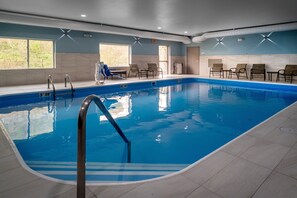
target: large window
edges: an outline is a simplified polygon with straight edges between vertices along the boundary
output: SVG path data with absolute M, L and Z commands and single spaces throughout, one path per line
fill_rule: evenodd
M 42 40 L 16 39 L 10 38 L 0 38 L 0 69 L 4 70 L 19 69 L 31 69 L 50 68 L 54 68 L 54 41 Z
M 111 44 L 100 44 L 99 46 L 100 60 L 109 66 L 113 67 L 114 66 L 129 66 L 130 60 L 130 45 Z

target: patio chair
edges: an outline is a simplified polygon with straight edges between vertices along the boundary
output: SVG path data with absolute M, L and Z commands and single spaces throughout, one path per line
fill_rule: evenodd
M 137 64 L 131 64 L 129 65 L 130 67 L 128 74 L 128 77 L 130 77 L 130 74 L 135 74 L 135 78 L 136 77 L 138 76 L 140 80 L 140 77 L 142 77 L 143 73 L 146 77 L 147 75 L 147 70 L 140 70 Z
M 153 78 L 158 75 L 161 74 L 163 79 L 163 73 L 162 69 L 158 67 L 156 63 L 147 63 L 148 67 L 148 73 L 152 73 L 153 77 Z
M 250 79 L 251 81 L 254 77 L 255 76 L 263 75 L 264 81 L 266 80 L 265 64 L 253 64 L 250 72 Z
M 278 71 L 277 80 L 278 81 L 279 81 L 279 77 L 281 76 L 284 77 L 286 83 L 287 79 L 291 81 L 289 82 L 292 83 L 294 75 L 295 76 L 297 76 L 297 65 L 287 65 L 286 64 L 285 69 L 282 69 Z
M 246 78 L 248 79 L 246 67 L 247 67 L 247 64 L 237 64 L 236 68 L 230 68 L 230 75 L 232 79 L 232 74 L 236 74 L 237 78 L 238 80 L 240 76 L 240 74 L 245 74 Z
M 220 79 L 223 75 L 223 64 L 219 63 L 215 64 L 213 64 L 213 65 L 210 69 L 209 73 L 209 77 L 211 77 L 211 73 L 213 77 L 215 73 L 218 73 L 220 77 Z

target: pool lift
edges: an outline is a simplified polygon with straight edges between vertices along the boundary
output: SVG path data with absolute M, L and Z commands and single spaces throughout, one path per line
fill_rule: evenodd
M 47 82 L 48 86 L 48 89 L 50 89 L 50 85 L 52 86 L 53 92 L 53 99 L 55 100 L 57 95 L 58 95 L 56 92 L 55 86 L 53 81 L 53 77 L 50 75 L 48 75 L 48 81 L 47 79 L 48 83 Z M 69 82 L 71 90 L 71 93 L 70 91 L 72 98 L 74 95 L 74 91 L 75 91 L 73 87 L 72 81 L 71 80 L 70 75 L 66 74 L 65 77 L 64 81 L 65 83 L 65 87 L 67 87 L 67 82 Z M 58 94 L 61 95 L 70 94 L 68 93 L 70 92 L 62 92 L 64 93 Z
M 116 130 L 121 137 L 127 145 L 127 162 L 130 163 L 131 161 L 131 143 L 127 138 L 123 132 L 109 112 L 104 105 L 99 97 L 93 94 L 94 95 L 90 95 L 83 100 L 79 113 L 78 118 L 78 141 L 77 164 L 77 197 L 80 198 L 85 198 L 86 170 L 86 118 L 88 109 L 90 105 L 93 101 L 101 111 Z

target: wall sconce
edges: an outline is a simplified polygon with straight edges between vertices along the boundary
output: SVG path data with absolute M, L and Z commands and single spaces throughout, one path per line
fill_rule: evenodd
M 92 38 L 92 34 L 90 33 L 85 33 L 84 32 L 83 37 L 88 38 Z

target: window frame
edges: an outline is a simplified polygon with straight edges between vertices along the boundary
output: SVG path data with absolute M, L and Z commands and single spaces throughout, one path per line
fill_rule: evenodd
M 52 39 L 43 39 L 37 38 L 19 37 L 12 37 L 0 36 L 0 39 L 13 39 L 22 40 L 26 40 L 26 49 L 27 51 L 26 56 L 26 61 L 27 63 L 26 68 L 17 68 L 5 69 L 1 69 L 1 67 L 0 66 L 0 71 L 6 71 L 23 70 L 35 70 L 42 69 L 40 70 L 49 69 L 55 69 L 56 67 L 56 41 Z M 43 67 L 35 68 L 30 68 L 30 47 L 29 43 L 30 40 L 37 41 L 52 41 L 53 45 L 52 54 L 53 52 L 53 66 L 49 68 L 41 68 Z
M 99 50 L 99 55 L 100 61 L 102 61 L 100 50 L 100 45 L 107 45 L 122 46 L 128 46 L 128 65 L 118 65 L 114 66 L 110 65 L 107 66 L 112 68 L 123 67 L 129 67 L 129 64 L 131 64 L 132 56 L 131 44 L 115 43 L 109 43 L 101 42 L 103 43 L 99 43 L 99 48 L 98 52 Z

